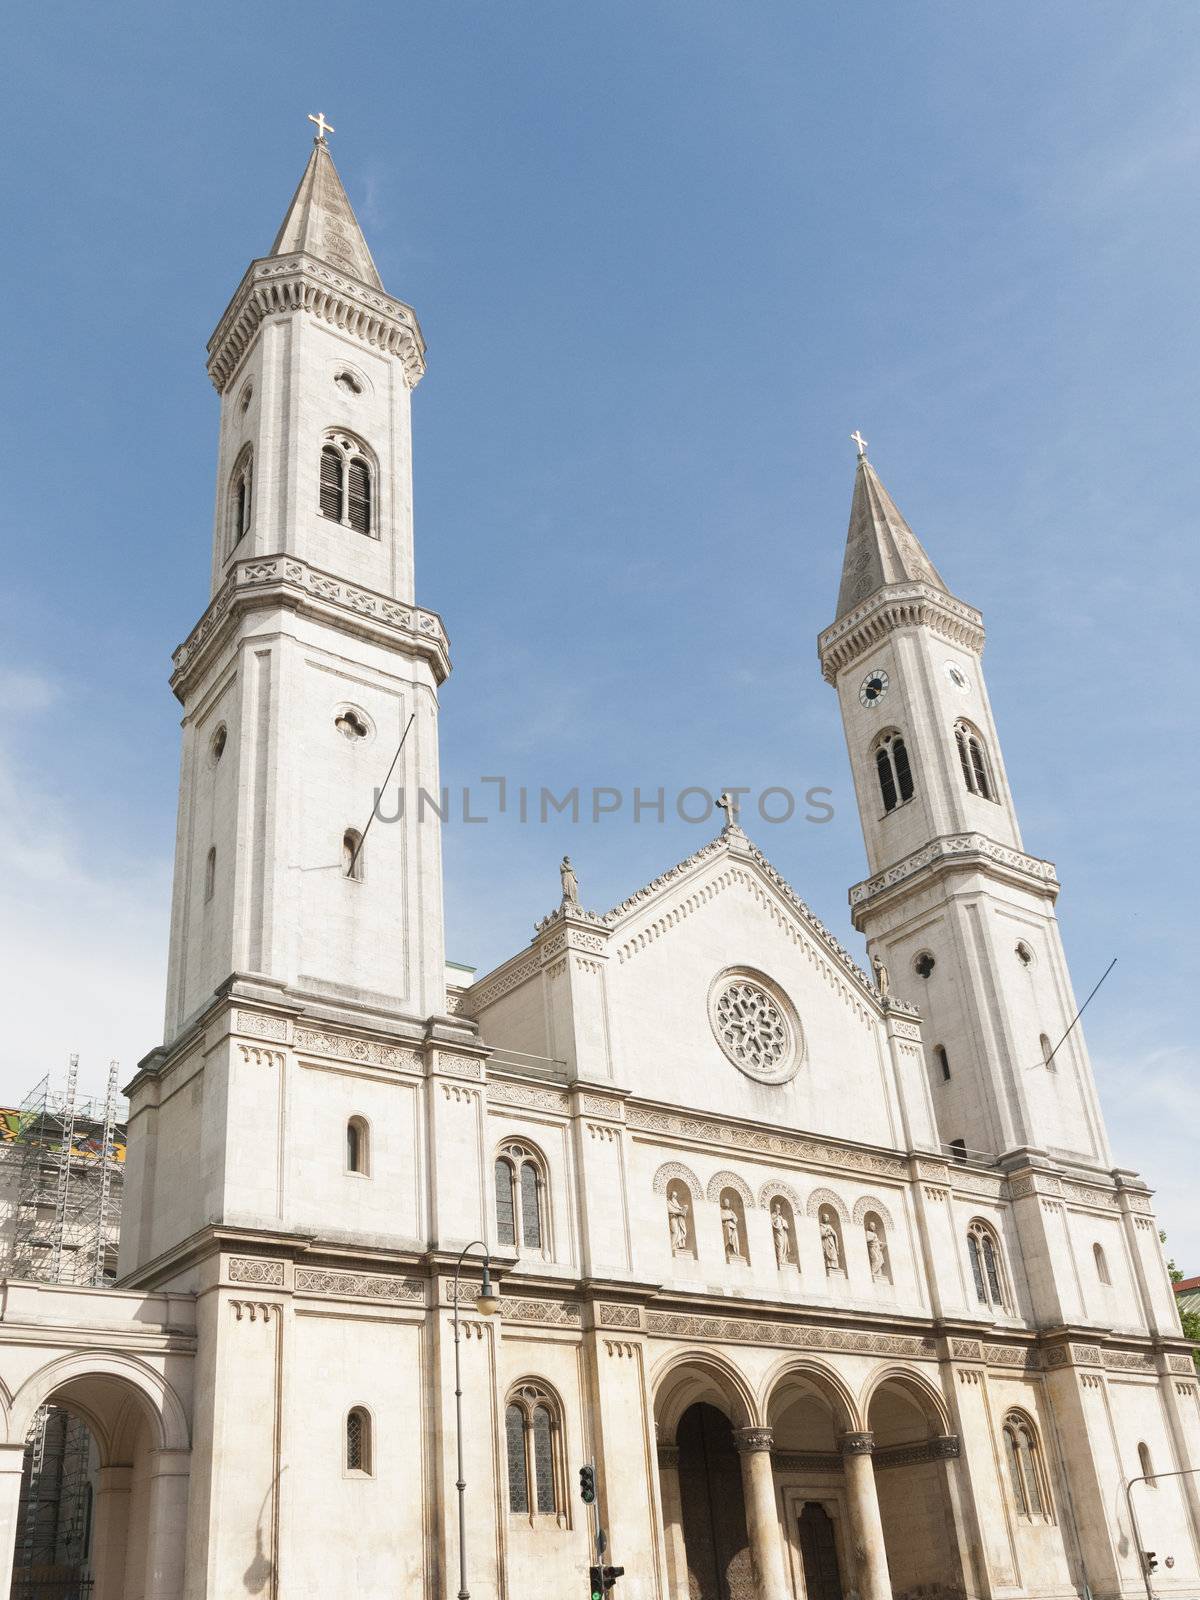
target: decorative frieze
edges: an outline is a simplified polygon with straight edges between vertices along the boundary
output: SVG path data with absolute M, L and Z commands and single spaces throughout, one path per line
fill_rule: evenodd
M 540 972 L 541 968 L 541 954 L 502 969 L 494 979 L 479 987 L 466 990 L 464 996 L 464 1009 L 474 1016 Z
M 876 876 L 855 885 L 850 889 L 849 900 L 852 908 L 859 908 L 935 864 L 975 857 L 980 861 L 1002 865 L 1057 892 L 1059 886 L 1055 867 L 1051 862 L 1032 857 L 978 833 L 962 833 L 938 838 Z
M 986 1345 L 983 1349 L 983 1359 L 990 1365 L 1031 1371 L 1040 1370 L 1042 1365 L 1041 1357 L 1037 1349 L 1031 1346 Z
M 642 1311 L 638 1305 L 598 1303 L 597 1316 L 599 1324 L 604 1327 L 636 1329 L 640 1330 L 642 1326 Z
M 1119 1209 L 1119 1201 L 1115 1191 L 1063 1180 L 1061 1186 L 1062 1194 L 1068 1199 L 1077 1203 L 1098 1208 Z
M 1138 1352 L 1118 1351 L 1107 1351 L 1103 1351 L 1103 1363 L 1109 1370 L 1157 1372 L 1156 1360 L 1152 1355 Z
M 297 1052 L 358 1064 L 375 1066 L 417 1073 L 422 1068 L 421 1055 L 414 1049 L 375 1041 L 326 1029 L 316 1029 L 297 1026 L 292 1039 Z
M 620 1099 L 610 1096 L 594 1094 L 580 1093 L 577 1098 L 577 1107 L 583 1114 L 598 1117 L 606 1117 L 619 1122 L 625 1122 L 625 1106 Z
M 275 1040 L 287 1040 L 288 1018 L 256 1012 L 240 1010 L 236 1014 L 236 1031 L 251 1036 Z
M 265 1046 L 241 1044 L 238 1047 L 244 1064 L 250 1067 L 281 1070 L 286 1060 L 286 1051 Z
M 950 1339 L 950 1354 L 953 1359 L 976 1361 L 984 1360 L 982 1344 L 976 1340 L 960 1338 Z
M 646 1329 L 652 1334 L 676 1338 L 699 1339 L 834 1352 L 838 1351 L 886 1356 L 929 1358 L 936 1356 L 936 1341 L 932 1338 L 864 1332 L 726 1317 L 702 1316 L 650 1310 L 646 1314 Z
M 873 1463 L 875 1471 L 894 1469 L 944 1460 L 957 1459 L 961 1456 L 961 1441 L 957 1435 L 945 1435 L 932 1439 L 873 1450 Z
M 578 1327 L 582 1325 L 582 1309 L 579 1303 L 541 1298 L 503 1299 L 502 1304 L 502 1315 L 505 1322 L 519 1321 L 551 1326 L 563 1326 Z
M 569 1097 L 566 1091 L 557 1088 L 523 1085 L 491 1079 L 487 1091 L 489 1103 L 517 1106 L 566 1114 L 570 1107 Z
M 1168 1370 L 1177 1374 L 1190 1374 L 1195 1372 L 1195 1367 L 1191 1357 L 1186 1355 L 1169 1354 L 1166 1359 Z
M 425 1281 L 418 1278 L 395 1277 L 304 1267 L 296 1267 L 294 1283 L 296 1292 L 331 1297 L 355 1298 L 394 1303 L 423 1303 L 425 1298 Z
M 778 1473 L 840 1472 L 842 1468 L 842 1458 L 838 1452 L 799 1451 L 784 1451 L 772 1449 L 771 1456 L 773 1470 Z
M 236 1321 L 240 1322 L 247 1320 L 252 1323 L 260 1320 L 264 1323 L 269 1323 L 273 1311 L 278 1312 L 278 1307 L 266 1302 L 235 1299 L 229 1301 Z
M 229 1259 L 227 1270 L 230 1282 L 266 1285 L 280 1287 L 284 1286 L 284 1262 L 280 1260 L 234 1257 Z
M 627 1122 L 632 1129 L 674 1138 L 713 1144 L 781 1158 L 798 1163 L 814 1164 L 902 1180 L 908 1176 L 907 1162 L 897 1157 L 852 1146 L 842 1146 L 773 1130 L 762 1130 L 640 1105 L 630 1105 L 627 1109 Z

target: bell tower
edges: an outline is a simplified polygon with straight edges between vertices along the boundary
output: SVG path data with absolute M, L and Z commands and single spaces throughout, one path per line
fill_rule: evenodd
M 386 293 L 330 155 L 322 120 L 307 165 L 269 254 L 251 263 L 208 345 L 208 371 L 221 399 L 210 605 L 174 657 L 172 687 L 183 708 L 181 778 L 165 1032 L 170 1045 L 233 979 L 262 991 L 423 1020 L 445 1010 L 438 795 L 437 690 L 450 668 L 441 619 L 414 604 L 410 395 L 424 372 L 424 343 L 413 309 Z M 371 822 L 374 798 L 399 750 L 386 795 Z M 408 802 L 397 817 L 397 790 Z
M 1068 1029 L 1077 1010 L 1054 910 L 1059 884 L 1052 864 L 1025 853 L 983 671 L 984 626 L 980 611 L 952 595 L 866 457 L 861 441 L 836 619 L 818 640 L 823 675 L 838 693 L 871 875 L 849 892 L 853 921 L 888 970 L 893 990 L 922 1012 L 931 1086 L 943 1145 L 995 1159 L 1030 1150 L 1069 1164 L 1108 1170 L 1111 1158 L 1081 1028 Z

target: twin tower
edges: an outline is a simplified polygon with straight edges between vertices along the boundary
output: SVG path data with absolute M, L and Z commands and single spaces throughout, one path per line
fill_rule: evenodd
M 451 668 L 442 620 L 414 603 L 411 396 L 424 371 L 424 343 L 414 311 L 385 290 L 321 136 L 269 255 L 252 263 L 210 341 L 208 368 L 221 402 L 210 605 L 174 658 L 172 685 L 185 713 L 164 1045 L 141 1064 L 132 1105 L 159 1127 L 132 1168 L 120 1270 L 136 1273 L 207 1223 L 279 1226 L 279 1191 L 255 1167 L 256 1121 L 276 1115 L 211 1024 L 218 1012 L 244 1006 L 268 1042 L 274 1018 L 366 1024 L 410 1046 L 471 1047 L 476 1025 L 447 1013 L 439 825 L 433 812 L 367 828 L 374 792 L 404 740 L 392 781 L 409 793 L 438 791 L 438 690 Z M 859 460 L 836 620 L 819 638 L 821 670 L 838 692 L 871 874 L 851 891 L 852 916 L 896 994 L 920 1008 L 941 1140 L 967 1153 L 1112 1168 L 1081 1033 L 1053 908 L 1058 886 L 1052 866 L 1024 852 L 982 671 L 982 615 L 951 594 L 864 455 Z M 181 1137 L 203 1141 L 202 1193 L 175 1189 L 155 1167 L 169 1147 L 163 1073 L 206 1038 L 205 1126 Z

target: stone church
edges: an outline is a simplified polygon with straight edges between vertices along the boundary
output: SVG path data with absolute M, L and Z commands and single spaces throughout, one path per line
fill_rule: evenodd
M 621 1600 L 929 1600 L 1196 1595 L 1200 1579 L 1197 1374 L 1179 1326 L 1146 1183 L 1111 1155 L 1055 915 L 1055 867 L 1025 851 L 984 679 L 982 613 L 950 591 L 864 455 L 857 461 L 841 590 L 817 652 L 845 727 L 869 868 L 848 898 L 872 968 L 867 975 L 743 831 L 731 803 L 719 836 L 609 911 L 586 909 L 565 866 L 562 900 L 512 958 L 473 982 L 444 958 L 439 820 L 432 809 L 364 830 L 372 792 L 399 747 L 393 783 L 437 795 L 439 690 L 451 670 L 442 618 L 415 601 L 410 404 L 425 363 L 416 314 L 383 287 L 320 130 L 272 250 L 250 263 L 207 347 L 220 413 L 210 600 L 172 662 L 183 749 L 164 1037 L 133 1077 L 118 1283 L 95 1289 L 6 1281 L 0 1327 L 0 1554 L 12 1570 L 23 1440 L 48 1401 L 86 1421 L 99 1459 L 89 1568 L 95 1600 L 584 1599 L 598 1513 Z M 597 1470 L 594 1513 L 576 1491 L 585 1462 Z

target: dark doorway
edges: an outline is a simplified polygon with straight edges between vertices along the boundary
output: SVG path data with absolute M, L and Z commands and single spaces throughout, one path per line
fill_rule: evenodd
M 678 1424 L 677 1435 L 683 1528 L 688 1564 L 690 1600 L 757 1600 L 748 1544 L 740 1466 L 728 1417 L 713 1407 L 702 1403 L 691 1406 Z
M 808 1501 L 803 1507 L 798 1520 L 798 1535 L 803 1567 L 807 1600 L 843 1600 L 843 1596 L 833 1523 L 822 1504 Z

